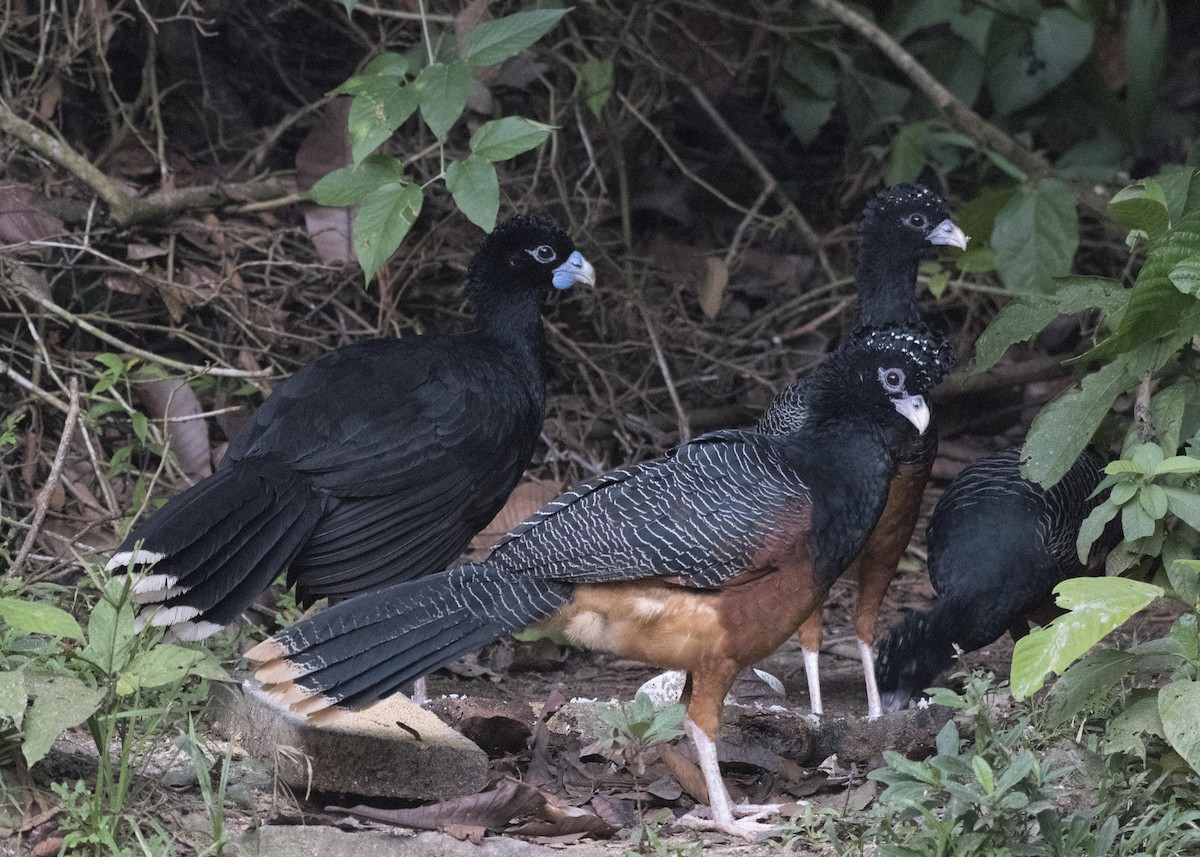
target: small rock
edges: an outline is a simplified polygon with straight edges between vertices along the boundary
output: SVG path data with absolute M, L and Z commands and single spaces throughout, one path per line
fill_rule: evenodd
M 268 765 L 276 768 L 281 779 L 302 794 L 308 790 L 415 800 L 437 800 L 478 792 L 486 785 L 487 757 L 475 744 L 403 696 L 393 696 L 362 710 L 340 713 L 335 720 L 316 726 L 281 706 L 252 679 L 246 679 L 241 690 L 224 687 L 215 690 L 213 720 L 225 736 Z

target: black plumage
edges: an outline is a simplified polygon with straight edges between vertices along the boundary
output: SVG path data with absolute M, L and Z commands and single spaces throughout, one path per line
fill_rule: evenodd
M 951 220 L 943 198 L 925 186 L 908 184 L 884 188 L 867 205 L 862 218 L 860 254 L 855 283 L 858 294 L 858 324 L 866 326 L 919 325 L 922 320 L 915 294 L 919 262 L 933 255 L 939 245 L 966 248 L 968 238 Z M 937 453 L 938 438 L 936 427 L 921 434 L 910 428 L 899 452 L 900 464 L 878 532 L 871 537 L 851 573 L 860 582 L 855 625 L 867 689 L 868 716 L 877 717 L 882 713 L 872 657 L 877 616 L 886 590 L 916 526 L 923 491 Z M 807 417 L 810 378 L 801 378 L 777 394 L 760 419 L 755 429 L 766 434 L 786 434 L 798 430 Z M 813 714 L 823 714 L 818 668 L 822 632 L 820 611 L 814 613 L 799 632 Z
M 1046 491 L 1020 475 L 1020 447 L 1013 447 L 984 457 L 972 463 L 955 478 L 937 503 L 926 531 L 930 580 L 939 597 L 930 610 L 908 614 L 881 644 L 877 662 L 878 679 L 886 710 L 899 710 L 953 664 L 956 647 L 968 653 L 996 641 L 1007 629 L 1018 636 L 1028 630 L 1027 620 L 1043 623 L 1053 610 L 1052 588 L 1063 579 L 1101 571 L 1103 558 L 1120 539 L 1119 525 L 1108 527 L 1094 547 L 1087 566 L 1079 560 L 1075 544 L 1083 521 L 1108 492 L 1093 493 L 1104 477 L 1104 461 L 1092 451 L 1085 452 L 1058 483 Z
M 924 395 L 949 365 L 946 344 L 919 332 L 891 329 L 860 334 L 833 354 L 812 377 L 809 418 L 799 432 L 778 436 L 735 430 L 713 432 L 681 446 L 667 457 L 615 470 L 560 496 L 505 536 L 486 561 L 404 583 L 339 604 L 276 635 L 246 655 L 261 665 L 256 675 L 307 713 L 335 705 L 361 706 L 509 631 L 540 621 L 582 645 L 613 651 L 691 673 L 686 699 L 720 829 L 738 832 L 716 765 L 714 745 L 722 701 L 738 670 L 768 654 L 788 637 L 858 550 L 881 510 L 905 426 L 929 423 Z
M 179 495 L 129 534 L 109 563 L 110 571 L 132 566 L 147 572 L 135 585 L 135 597 L 149 604 L 138 619 L 170 627 L 185 640 L 205 637 L 236 618 L 284 570 L 303 602 L 326 596 L 336 598 L 444 568 L 497 513 L 531 458 L 544 418 L 542 302 L 551 290 L 594 280 L 594 272 L 566 234 L 544 218 L 521 215 L 501 225 L 485 239 L 469 266 L 466 291 L 476 313 L 476 328 L 471 333 L 374 340 L 338 348 L 299 370 L 272 393 L 228 450 L 216 473 Z

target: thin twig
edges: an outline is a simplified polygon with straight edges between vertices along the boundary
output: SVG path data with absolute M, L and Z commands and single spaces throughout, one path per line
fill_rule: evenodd
M 688 417 L 674 384 L 672 375 L 649 315 L 639 303 L 638 308 L 642 315 L 658 365 L 668 393 L 676 412 L 678 422 L 679 442 L 685 443 L 692 439 Z
M 51 497 L 59 481 L 63 465 L 74 434 L 74 430 L 79 414 L 78 378 L 73 376 L 68 380 L 69 403 L 62 435 L 47 479 L 35 501 L 33 520 L 22 544 L 11 566 L 4 576 L 5 581 L 17 576 L 32 550 L 48 510 Z

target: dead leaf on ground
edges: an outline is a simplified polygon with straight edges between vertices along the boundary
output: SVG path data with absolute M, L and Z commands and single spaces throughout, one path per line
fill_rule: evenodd
M 709 803 L 707 785 L 703 775 L 698 766 L 673 745 L 663 744 L 658 747 L 660 758 L 683 788 L 698 802 L 706 805 Z
M 705 273 L 703 277 L 698 283 L 698 300 L 701 308 L 707 317 L 715 319 L 720 310 L 723 296 L 729 281 L 729 269 L 724 260 L 714 257 L 706 257 L 704 261 L 705 265 Z
M 151 420 L 164 425 L 168 444 L 184 473 L 195 481 L 213 473 L 207 422 L 201 418 L 185 419 L 202 413 L 203 409 L 194 392 L 183 379 L 149 379 L 137 382 L 135 392 L 146 414 Z
M 45 239 L 61 234 L 65 228 L 62 221 L 44 209 L 33 187 L 28 185 L 15 183 L 0 184 L 0 244 L 23 244 L 27 242 Z
M 306 191 L 327 174 L 352 163 L 352 149 L 347 127 L 348 116 L 351 100 L 348 96 L 334 99 L 302 142 L 296 154 L 296 178 L 298 189 Z M 351 209 L 347 207 L 336 208 L 306 204 L 304 211 L 306 228 L 322 263 L 329 265 L 344 265 L 355 262 L 351 228 L 352 218 Z

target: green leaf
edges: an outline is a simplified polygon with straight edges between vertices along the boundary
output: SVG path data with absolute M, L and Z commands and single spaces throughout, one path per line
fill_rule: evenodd
M 1188 407 L 1189 399 L 1200 400 L 1195 394 L 1196 390 L 1187 390 L 1181 382 L 1159 390 L 1151 399 L 1150 408 L 1150 419 L 1158 441 L 1164 450 L 1173 451 L 1179 448 L 1184 417 Z M 1183 459 L 1192 464 L 1168 464 L 1164 462 L 1156 470 L 1154 475 L 1175 472 L 1191 472 L 1186 470 L 1178 471 L 1170 469 L 1177 466 L 1187 468 L 1193 464 L 1200 468 L 1200 462 L 1190 458 Z M 1131 421 L 1130 429 L 1136 430 L 1136 421 Z M 1175 457 L 1167 460 L 1175 463 Z
M 1166 739 L 1195 772 L 1200 772 L 1200 719 L 1195 715 L 1200 709 L 1200 681 L 1177 681 L 1160 689 L 1158 697 L 1158 709 Z
M 82 629 L 73 616 L 61 609 L 44 603 L 15 598 L 0 598 L 0 618 L 13 628 L 25 634 L 45 634 L 52 637 L 79 640 L 84 638 Z
M 1118 280 L 1098 277 L 1063 277 L 1055 280 L 1055 291 L 1051 294 L 1032 294 L 1023 296 L 1009 304 L 1000 312 L 978 340 L 972 367 L 973 372 L 984 371 L 996 363 L 1010 345 L 1029 339 L 1060 315 L 1078 312 L 1086 309 L 1101 308 L 1110 315 L 1123 309 L 1127 294 Z
M 204 649 L 191 649 L 169 644 L 161 644 L 137 655 L 121 673 L 116 686 L 117 694 L 127 695 L 141 688 L 154 688 L 179 682 L 190 676 L 227 681 L 231 680 L 214 654 Z
M 471 31 L 467 38 L 464 51 L 464 59 L 476 68 L 497 64 L 516 55 L 532 45 L 554 28 L 571 9 L 545 9 L 520 12 L 496 20 L 482 22 Z
M 114 676 L 128 663 L 135 642 L 134 623 L 134 612 L 131 599 L 125 594 L 129 578 L 122 577 L 112 580 L 93 609 L 88 620 L 87 645 L 81 653 L 81 657 L 98 668 L 105 677 Z
M 1142 736 L 1147 734 L 1166 739 L 1162 721 L 1159 712 L 1159 703 L 1157 693 L 1147 693 L 1131 702 L 1126 709 L 1108 722 L 1105 726 L 1102 747 L 1105 753 L 1130 752 L 1145 758 L 1146 751 Z
M 472 155 L 462 161 L 451 163 L 446 169 L 446 183 L 457 206 L 472 221 L 488 233 L 495 227 L 499 205 L 499 185 L 496 170 L 488 158 Z
M 1024 184 L 997 216 L 991 242 L 996 251 L 997 269 L 1006 286 L 1016 292 L 1048 292 L 1052 290 L 1052 280 L 1069 272 L 1078 242 L 1078 222 L 1074 194 L 1068 185 L 1056 179 L 1043 179 L 1036 182 Z
M 1200 600 L 1200 561 L 1192 559 L 1176 559 L 1170 562 L 1164 556 L 1164 563 L 1170 585 L 1175 590 L 1177 594 L 1195 608 Z
M 370 280 L 398 247 L 419 216 L 423 203 L 423 194 L 420 186 L 413 184 L 401 184 L 393 182 L 379 187 L 360 203 L 353 225 L 353 240 L 355 251 L 366 279 Z
M 1011 688 L 1014 699 L 1025 699 L 1041 688 L 1049 673 L 1059 673 L 1101 639 L 1164 593 L 1160 587 L 1123 578 L 1106 577 L 1102 578 L 1074 578 L 1063 581 L 1056 586 L 1057 605 L 1071 612 L 1057 618 L 1046 627 L 1036 629 L 1017 643 L 1013 653 Z
M 1089 653 L 1065 669 L 1051 690 L 1047 716 L 1052 728 L 1070 721 L 1082 711 L 1094 700 L 1107 693 L 1118 680 L 1131 673 L 1141 658 L 1137 655 L 1124 651 L 1102 649 Z
M 989 69 L 988 84 L 997 110 L 1004 115 L 1032 105 L 1062 83 L 1089 55 L 1094 35 L 1092 23 L 1065 9 L 1055 8 L 1041 12 L 1030 39 L 1020 38 L 1019 42 L 997 47 L 995 60 Z
M 466 64 L 458 60 L 447 64 L 435 63 L 423 69 L 411 86 L 415 89 L 419 101 L 422 118 L 436 138 L 443 139 L 450 128 L 463 113 L 471 87 L 471 73 Z
M 1194 530 L 1200 531 L 1200 495 L 1192 491 L 1182 488 L 1168 487 L 1164 489 L 1167 496 L 1169 511 Z
M 1106 340 L 1080 357 L 1080 361 L 1107 359 L 1148 342 L 1165 339 L 1169 342 L 1184 342 L 1191 338 L 1195 321 L 1192 315 L 1196 310 L 1196 298 L 1179 291 L 1168 275 L 1179 263 L 1200 252 L 1200 209 L 1196 209 L 1177 222 L 1150 252 L 1138 275 L 1131 293 L 1128 306 L 1115 332 Z
M 353 164 L 359 164 L 392 134 L 417 108 L 417 93 L 413 86 L 405 85 L 402 79 L 392 76 L 374 77 L 352 101 L 348 116 L 348 126 L 351 139 Z
M 1090 555 L 1092 545 L 1101 535 L 1108 524 L 1119 510 L 1119 505 L 1110 499 L 1102 503 L 1092 510 L 1082 524 L 1076 542 L 1077 553 L 1082 563 L 1086 563 Z
M 982 756 L 977 755 L 972 758 L 971 762 L 972 768 L 977 779 L 986 794 L 991 795 L 995 790 L 995 782 L 994 773 L 991 767 Z
M 576 68 L 580 84 L 582 97 L 586 106 L 598 120 L 603 109 L 610 99 L 613 89 L 613 58 L 601 59 L 590 57 Z
M 19 729 L 22 725 L 28 699 L 23 670 L 0 671 L 0 727 L 7 723 Z
M 1200 460 L 1195 459 L 1187 456 L 1173 456 L 1166 459 L 1157 466 L 1154 472 L 1155 476 L 1167 474 L 1189 473 L 1190 474 L 1200 471 Z
M 1131 542 L 1141 538 L 1147 538 L 1155 534 L 1155 519 L 1148 515 L 1141 504 L 1130 503 L 1123 506 L 1121 511 L 1122 529 L 1125 540 Z
M 1200 254 L 1195 254 L 1177 263 L 1167 274 L 1170 281 L 1179 291 L 1189 295 L 1196 296 L 1200 293 Z
M 381 185 L 407 183 L 402 163 L 396 159 L 386 155 L 379 154 L 367 157 L 359 164 L 341 168 L 324 176 L 309 190 L 309 196 L 316 202 L 322 205 L 336 207 L 357 205 L 378 190 Z
M 22 752 L 28 765 L 33 765 L 48 753 L 54 741 L 66 730 L 84 722 L 98 710 L 105 696 L 103 688 L 91 688 L 74 676 L 27 674 L 27 685 L 33 700 L 25 716 Z
M 391 77 L 402 78 L 407 75 L 411 63 L 407 56 L 395 53 L 387 52 L 378 56 L 366 65 L 360 74 L 351 77 L 335 89 L 330 91 L 329 95 L 356 95 L 365 88 L 375 85 L 375 79 L 382 77 Z
M 955 756 L 959 753 L 960 745 L 960 734 L 955 722 L 952 717 L 939 732 L 936 739 L 936 747 L 938 755 L 947 756 Z
M 899 184 L 914 181 L 923 169 L 927 158 L 926 137 L 926 127 L 924 123 L 904 123 L 892 138 L 887 148 L 887 155 L 884 166 L 884 179 L 887 184 Z
M 1125 39 L 1127 78 L 1125 105 L 1128 121 L 1128 141 L 1132 143 L 1141 140 L 1147 129 L 1159 100 L 1160 89 L 1169 54 L 1167 41 L 1168 17 L 1164 0 L 1132 0 L 1129 11 L 1129 28 Z
M 1138 492 L 1138 484 L 1133 481 L 1126 480 L 1114 484 L 1108 498 L 1111 503 L 1117 506 L 1123 506 L 1135 497 Z
M 1121 225 L 1130 230 L 1139 230 L 1147 234 L 1152 242 L 1157 242 L 1167 230 L 1169 218 L 1164 190 L 1161 184 L 1152 179 L 1135 183 L 1124 188 L 1114 195 L 1108 206 L 1109 212 Z
M 1168 509 L 1168 502 L 1165 492 L 1160 485 L 1150 484 L 1143 487 L 1138 493 L 1138 501 L 1143 510 L 1154 520 L 1160 520 L 1166 516 Z
M 487 122 L 479 127 L 471 137 L 470 148 L 474 155 L 492 162 L 506 160 L 534 148 L 547 139 L 554 127 L 520 117 L 512 116 Z
M 1083 379 L 1081 386 L 1067 390 L 1043 409 L 1033 421 L 1023 449 L 1023 455 L 1027 461 L 1022 470 L 1026 477 L 1045 487 L 1053 486 L 1071 467 L 1083 451 L 1118 396 L 1136 384 L 1143 373 L 1157 358 L 1157 351 L 1150 345 L 1122 359 L 1108 364 Z

